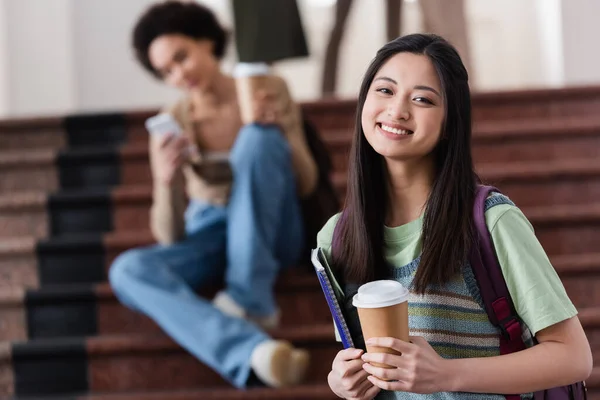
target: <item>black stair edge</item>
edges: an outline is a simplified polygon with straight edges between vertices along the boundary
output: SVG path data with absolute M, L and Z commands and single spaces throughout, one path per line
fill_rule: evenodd
M 67 337 L 80 337 L 93 336 L 98 333 L 98 317 L 96 296 L 93 285 L 88 283 L 76 285 L 58 285 L 27 291 L 25 297 L 28 339 L 45 339 Z
M 111 205 L 111 189 L 109 188 L 98 187 L 96 188 L 65 189 L 49 194 L 47 200 L 49 207 L 65 205 L 73 206 L 72 205 L 95 203 L 93 204 L 104 204 Z
M 105 266 L 106 262 L 106 254 L 104 246 L 102 233 L 79 233 L 60 236 L 36 242 L 36 253 L 38 274 L 40 282 L 40 286 L 73 284 L 96 283 L 106 280 Z
M 71 396 L 75 393 L 80 393 L 89 391 L 88 372 L 88 363 L 85 338 L 61 338 L 57 339 L 37 339 L 24 342 L 11 343 L 12 364 L 14 376 L 14 385 L 16 397 L 55 395 L 63 394 Z
M 36 244 L 36 254 L 70 251 L 77 251 L 77 252 L 93 250 L 99 250 L 104 251 L 103 236 L 101 233 L 83 233 L 60 236 L 38 241 Z
M 76 135 L 79 141 L 78 147 L 60 151 L 57 155 L 55 163 L 59 173 L 60 188 L 75 188 L 108 187 L 117 185 L 121 183 L 121 159 L 118 145 L 125 140 L 126 132 L 109 132 L 84 132 Z M 109 145 L 101 141 L 104 136 Z M 88 135 L 91 139 L 87 139 Z
M 113 230 L 113 211 L 111 193 L 109 188 L 103 189 L 96 188 L 89 189 L 62 191 L 49 195 L 47 199 L 47 208 L 49 217 L 50 229 L 49 229 L 51 237 L 55 237 L 65 235 L 108 232 Z
M 94 162 L 107 162 L 116 163 L 120 162 L 120 154 L 118 145 L 108 145 L 106 146 L 80 147 L 60 150 L 57 154 L 57 161 L 58 165 L 67 165 Z
M 125 114 L 121 113 L 91 113 L 89 114 L 78 114 L 65 117 L 64 123 L 67 141 L 69 148 L 76 147 L 103 146 L 109 144 L 116 145 L 125 143 L 127 140 L 127 119 Z
M 64 125 L 67 132 L 76 130 L 89 129 L 95 130 L 99 127 L 121 125 L 126 126 L 127 122 L 126 114 L 119 112 L 99 112 L 97 113 L 80 113 L 66 116 L 64 119 Z
M 9 397 L 8 400 L 79 400 L 83 399 L 87 395 L 90 393 L 82 393 L 78 395 L 67 395 L 57 396 L 53 395 L 47 396 L 27 396 Z
M 80 356 L 87 357 L 86 342 L 86 337 L 62 337 L 60 338 L 46 338 L 32 339 L 22 342 L 15 342 L 11 343 L 11 353 L 13 362 L 23 359 L 59 357 L 78 357 Z
M 60 284 L 58 285 L 52 285 L 35 289 L 28 289 L 25 294 L 26 304 L 34 306 L 41 305 L 45 305 L 49 303 L 56 303 L 82 301 L 96 301 L 96 296 L 93 284 Z

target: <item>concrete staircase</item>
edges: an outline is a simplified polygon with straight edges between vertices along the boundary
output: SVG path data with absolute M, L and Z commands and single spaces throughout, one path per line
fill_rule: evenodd
M 172 342 L 152 321 L 119 305 L 106 281 L 107 269 L 116 255 L 129 248 L 152 243 L 148 227 L 148 212 L 151 200 L 146 133 L 142 122 L 156 111 L 0 121 L 0 398 L 30 399 L 151 400 L 158 399 L 336 399 L 325 384 L 331 361 L 340 348 L 333 338 L 331 319 L 315 277 L 309 266 L 300 266 L 280 276 L 276 292 L 283 311 L 282 327 L 271 333 L 308 349 L 313 356 L 309 379 L 303 386 L 283 390 L 258 388 L 239 392 Z M 527 215 L 578 309 L 596 358 L 600 360 L 600 156 L 600 116 L 600 87 L 554 90 L 479 94 L 474 96 L 474 129 L 473 146 L 477 170 L 485 181 L 499 186 Z M 341 197 L 345 190 L 345 176 L 356 102 L 329 100 L 303 104 L 305 113 L 319 129 L 334 161 L 332 178 Z M 600 368 L 588 381 L 590 398 L 600 399 Z M 209 297 L 219 288 L 213 287 L 201 293 Z

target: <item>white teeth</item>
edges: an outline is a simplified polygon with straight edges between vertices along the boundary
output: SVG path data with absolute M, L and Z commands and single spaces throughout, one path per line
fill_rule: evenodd
M 381 124 L 381 128 L 385 131 L 398 135 L 407 135 L 411 133 L 412 132 L 408 130 L 398 129 Z

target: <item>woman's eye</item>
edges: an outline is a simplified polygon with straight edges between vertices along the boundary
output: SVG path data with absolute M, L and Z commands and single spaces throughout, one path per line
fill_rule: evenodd
M 414 98 L 414 101 L 421 103 L 430 104 L 428 105 L 433 105 L 433 102 L 428 99 L 424 97 L 418 97 Z
M 381 93 L 390 95 L 394 93 L 389 89 L 387 88 L 380 88 L 376 90 L 376 91 Z
M 187 57 L 187 53 L 185 52 L 178 52 L 174 58 L 174 62 L 175 61 L 179 63 L 183 62 L 186 58 Z

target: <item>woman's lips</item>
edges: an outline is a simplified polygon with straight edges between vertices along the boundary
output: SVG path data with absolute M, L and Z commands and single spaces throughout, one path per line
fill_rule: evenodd
M 378 123 L 376 126 L 377 131 L 384 136 L 393 140 L 402 140 L 410 137 L 414 132 L 410 130 L 400 129 L 396 129 L 388 126 L 384 124 Z

